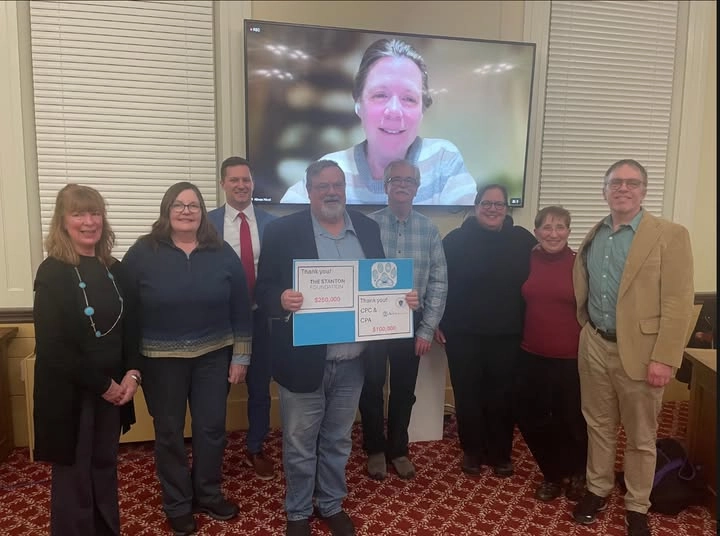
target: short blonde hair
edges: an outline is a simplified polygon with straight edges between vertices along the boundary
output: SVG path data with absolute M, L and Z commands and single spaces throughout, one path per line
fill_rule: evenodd
M 97 212 L 101 214 L 103 220 L 101 237 L 95 247 L 95 255 L 109 267 L 115 260 L 110 256 L 114 245 L 115 235 L 107 220 L 106 207 L 104 199 L 98 191 L 91 187 L 75 184 L 68 184 L 58 192 L 54 211 L 45 245 L 48 255 L 61 261 L 75 266 L 79 265 L 80 257 L 75 249 L 65 226 L 65 216 L 74 212 Z

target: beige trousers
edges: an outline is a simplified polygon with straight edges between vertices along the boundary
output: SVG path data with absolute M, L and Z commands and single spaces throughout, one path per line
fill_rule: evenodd
M 580 338 L 578 363 L 581 391 L 582 411 L 587 423 L 588 433 L 587 486 L 589 491 L 601 497 L 607 497 L 613 490 L 615 483 L 614 473 L 618 429 L 620 424 L 625 428 L 626 446 L 624 456 L 624 469 L 627 492 L 625 496 L 626 510 L 647 513 L 650 506 L 650 498 L 656 463 L 656 447 L 657 419 L 661 409 L 664 388 L 651 387 L 646 381 L 633 380 L 627 376 L 620 360 L 616 343 L 606 341 L 586 324 L 581 333 Z

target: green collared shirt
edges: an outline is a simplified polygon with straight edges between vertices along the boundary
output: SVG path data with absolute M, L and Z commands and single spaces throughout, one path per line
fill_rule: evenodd
M 629 224 L 622 224 L 617 231 L 613 231 L 612 218 L 609 214 L 603 221 L 588 247 L 587 260 L 587 265 L 589 280 L 588 310 L 590 318 L 597 328 L 609 332 L 616 332 L 616 310 L 619 288 L 625 264 L 631 245 L 644 212 L 642 208 Z

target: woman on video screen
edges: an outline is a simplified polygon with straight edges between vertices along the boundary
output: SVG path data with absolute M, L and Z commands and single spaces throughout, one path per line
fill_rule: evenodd
M 418 131 L 425 111 L 433 102 L 429 93 L 427 67 L 422 57 L 412 46 L 399 39 L 380 39 L 371 44 L 365 51 L 355 78 L 352 92 L 356 113 L 360 118 L 366 139 L 358 145 L 320 157 L 338 162 L 346 176 L 346 195 L 348 204 L 386 204 L 387 198 L 384 188 L 383 171 L 392 160 L 405 159 L 418 166 L 422 179 L 414 203 L 429 205 L 472 205 L 476 192 L 476 183 L 467 170 L 458 148 L 447 140 L 418 137 Z M 282 203 L 309 203 L 304 179 L 289 188 L 281 199 Z

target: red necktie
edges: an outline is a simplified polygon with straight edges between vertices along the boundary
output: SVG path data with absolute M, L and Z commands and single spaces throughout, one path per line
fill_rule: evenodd
M 240 238 L 241 262 L 245 271 L 249 291 L 251 299 L 253 299 L 253 293 L 256 279 L 255 272 L 255 266 L 250 227 L 245 214 L 241 212 Z

